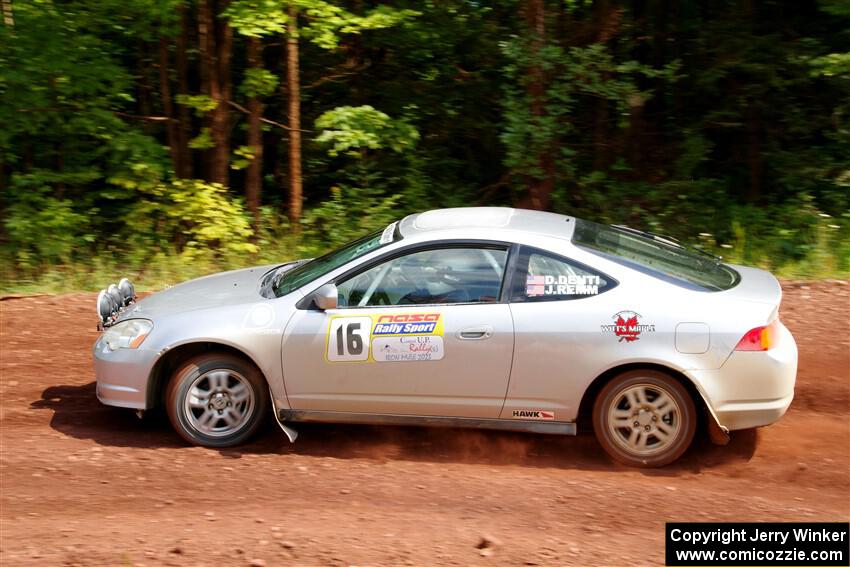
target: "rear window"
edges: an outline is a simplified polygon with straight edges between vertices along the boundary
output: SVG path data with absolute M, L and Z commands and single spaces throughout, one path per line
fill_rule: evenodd
M 572 242 L 583 249 L 658 278 L 687 288 L 705 291 L 721 291 L 734 287 L 739 282 L 739 275 L 735 270 L 721 263 L 719 259 L 695 249 L 689 249 L 676 242 L 651 234 L 577 219 Z

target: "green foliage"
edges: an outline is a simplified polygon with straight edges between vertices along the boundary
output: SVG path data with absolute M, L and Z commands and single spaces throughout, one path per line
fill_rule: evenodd
M 214 148 L 214 143 L 212 139 L 211 131 L 209 127 L 204 127 L 195 138 L 189 141 L 189 146 L 191 149 L 202 150 Z
M 302 32 L 304 36 L 317 46 L 329 50 L 337 48 L 342 35 L 349 34 L 359 34 L 365 31 L 390 28 L 409 21 L 419 15 L 417 11 L 408 9 L 398 10 L 385 5 L 380 6 L 368 12 L 364 15 L 357 15 L 334 3 L 320 0 L 296 0 L 296 4 L 303 13 L 309 18 L 310 24 L 304 28 Z
M 159 184 L 143 191 L 128 213 L 126 221 L 136 240 L 142 243 L 141 250 L 165 250 L 174 245 L 179 254 L 189 259 L 207 250 L 214 250 L 223 255 L 253 254 L 257 247 L 250 242 L 252 232 L 249 219 L 241 202 L 230 197 L 222 185 L 191 179 L 180 179 L 168 184 Z
M 70 200 L 45 196 L 43 191 L 34 191 L 23 194 L 27 196 L 12 203 L 7 212 L 5 227 L 15 245 L 16 261 L 22 268 L 36 268 L 41 262 L 69 263 L 74 260 L 73 252 L 91 241 L 93 236 L 89 231 L 89 216 L 74 211 L 73 204 Z
M 316 139 L 318 143 L 326 145 L 329 156 L 336 156 L 343 154 L 358 156 L 366 150 L 377 150 L 386 148 L 398 153 L 409 150 L 420 137 L 415 128 L 402 119 L 392 119 L 386 114 L 368 105 L 358 107 L 338 107 L 324 113 L 316 119 L 315 126 L 322 131 Z
M 800 203 L 766 213 L 758 208 L 747 206 L 737 208 L 732 214 L 731 235 L 726 243 L 709 242 L 726 261 L 743 264 L 760 266 L 785 277 L 828 278 L 843 274 L 845 278 L 850 270 L 850 216 L 846 212 L 843 218 L 836 219 L 825 213 L 820 213 L 813 206 L 810 199 L 802 197 Z
M 234 152 L 234 158 L 231 162 L 231 168 L 235 170 L 240 170 L 247 167 L 255 157 L 254 152 L 252 147 L 243 145 L 238 147 Z
M 300 27 L 300 34 L 319 47 L 326 50 L 334 50 L 339 46 L 342 36 L 360 34 L 365 31 L 390 28 L 407 22 L 419 15 L 417 11 L 409 9 L 395 9 L 385 5 L 378 6 L 362 15 L 357 14 L 342 7 L 339 3 L 322 0 L 291 0 L 287 2 L 267 0 L 236 0 L 225 10 L 224 15 L 240 34 L 251 37 L 262 37 L 286 32 L 289 19 L 289 7 L 293 6 L 298 14 L 303 15 L 306 19 L 306 23 Z
M 198 117 L 202 117 L 216 108 L 217 102 L 207 95 L 202 94 L 194 95 L 179 94 L 175 97 L 176 103 L 192 108 Z
M 222 14 L 236 30 L 243 36 L 258 38 L 276 34 L 281 34 L 285 32 L 288 19 L 285 2 L 279 0 L 234 0 Z
M 250 68 L 245 71 L 245 77 L 240 87 L 241 92 L 248 97 L 266 97 L 273 93 L 277 87 L 278 83 L 277 76 L 265 69 L 259 68 Z
M 375 190 L 346 187 L 332 187 L 330 199 L 309 211 L 303 220 L 306 246 L 302 246 L 301 251 L 309 255 L 317 250 L 338 247 L 398 219 L 398 207 L 402 195 L 384 196 Z M 353 215 L 352 211 L 361 211 Z
M 850 0 L 820 0 L 819 4 L 821 11 L 822 9 L 825 13 L 846 18 L 850 18 Z
M 585 173 L 578 169 L 575 157 L 575 145 L 584 145 L 585 132 L 580 129 L 577 118 L 584 109 L 582 101 L 605 99 L 613 104 L 619 117 L 617 125 L 624 128 L 631 109 L 645 106 L 653 93 L 639 88 L 640 78 L 674 81 L 679 64 L 676 60 L 659 70 L 632 60 L 618 62 L 603 44 L 566 48 L 553 44 L 545 44 L 535 48 L 535 36 L 517 36 L 501 45 L 508 62 L 504 72 L 515 80 L 506 84 L 504 127 L 501 139 L 506 148 L 505 162 L 516 174 L 537 179 L 544 177 L 540 156 L 554 153 L 557 166 L 555 174 L 559 179 L 571 180 Z M 539 74 L 528 70 L 538 68 Z M 535 90 L 537 82 L 543 83 Z
M 830 77 L 837 77 L 850 78 L 850 53 L 831 53 L 823 56 L 816 57 L 811 60 L 811 64 L 815 75 Z
M 117 199 L 129 196 L 131 191 L 158 182 L 165 177 L 167 158 L 164 148 L 153 139 L 141 132 L 131 129 L 128 129 L 102 135 L 106 143 L 100 150 L 107 160 L 108 165 L 103 172 L 108 183 L 115 188 L 108 186 L 101 189 L 99 196 L 105 199 Z M 86 179 L 74 185 L 83 186 L 93 179 Z
M 174 175 L 208 177 L 215 141 L 208 126 L 216 103 L 203 92 L 206 73 L 196 31 L 199 3 L 176 0 L 25 0 L 13 2 L 15 26 L 0 25 L 0 255 L 2 290 L 99 286 L 119 273 L 135 274 L 152 288 L 210 271 L 317 254 L 410 212 L 444 206 L 528 204 L 529 187 L 547 186 L 550 210 L 669 233 L 738 261 L 795 277 L 848 277 L 850 263 L 850 1 L 774 4 L 721 1 L 709 9 L 697 3 L 578 0 L 543 2 L 542 37 L 527 16 L 531 2 L 292 0 L 232 0 L 218 17 L 214 32 L 220 35 L 225 20 L 235 31 L 229 59 L 235 102 L 261 96 L 264 109 L 261 209 L 254 234 L 241 201 L 247 166 L 257 158 L 248 143 L 245 114 L 235 106 L 227 105 L 231 157 L 230 188 Z M 296 232 L 286 219 L 287 132 L 287 99 L 278 93 L 291 7 L 298 17 L 303 125 L 303 173 L 305 214 Z M 189 171 L 177 169 L 169 151 L 169 126 L 190 134 Z M 263 38 L 260 61 L 247 62 L 247 38 Z M 170 96 L 161 91 L 159 65 L 164 56 Z M 180 77 L 180 56 L 185 56 L 187 75 Z

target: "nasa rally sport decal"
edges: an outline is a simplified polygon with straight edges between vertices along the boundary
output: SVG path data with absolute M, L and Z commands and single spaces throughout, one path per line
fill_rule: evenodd
M 330 362 L 396 362 L 441 360 L 444 355 L 443 328 L 443 319 L 441 313 L 431 312 L 418 312 L 395 314 L 376 314 L 357 316 L 338 316 L 331 319 L 328 330 L 327 339 L 326 360 Z
M 614 314 L 612 317 L 614 323 L 601 325 L 602 332 L 607 333 L 611 333 L 618 337 L 618 342 L 624 342 L 629 343 L 637 341 L 642 333 L 651 332 L 655 332 L 655 325 L 646 323 L 642 320 L 642 316 L 634 311 L 625 310 Z
M 535 410 L 512 410 L 512 417 L 515 419 L 542 420 L 555 420 L 555 414 L 553 411 Z

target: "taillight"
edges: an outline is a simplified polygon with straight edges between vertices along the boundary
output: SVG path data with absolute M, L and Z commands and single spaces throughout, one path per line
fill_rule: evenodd
M 740 351 L 765 351 L 775 346 L 778 334 L 778 319 L 768 325 L 757 327 L 747 332 L 740 340 L 735 350 Z

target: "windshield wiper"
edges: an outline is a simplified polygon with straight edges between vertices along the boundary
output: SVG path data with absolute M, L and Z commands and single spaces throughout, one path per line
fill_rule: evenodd
M 722 257 L 709 252 L 698 247 L 684 244 L 674 237 L 658 234 L 653 232 L 640 230 L 624 225 L 611 225 L 615 228 L 628 232 L 648 237 L 656 241 L 679 248 L 696 252 L 711 259 L 718 264 L 722 263 Z

